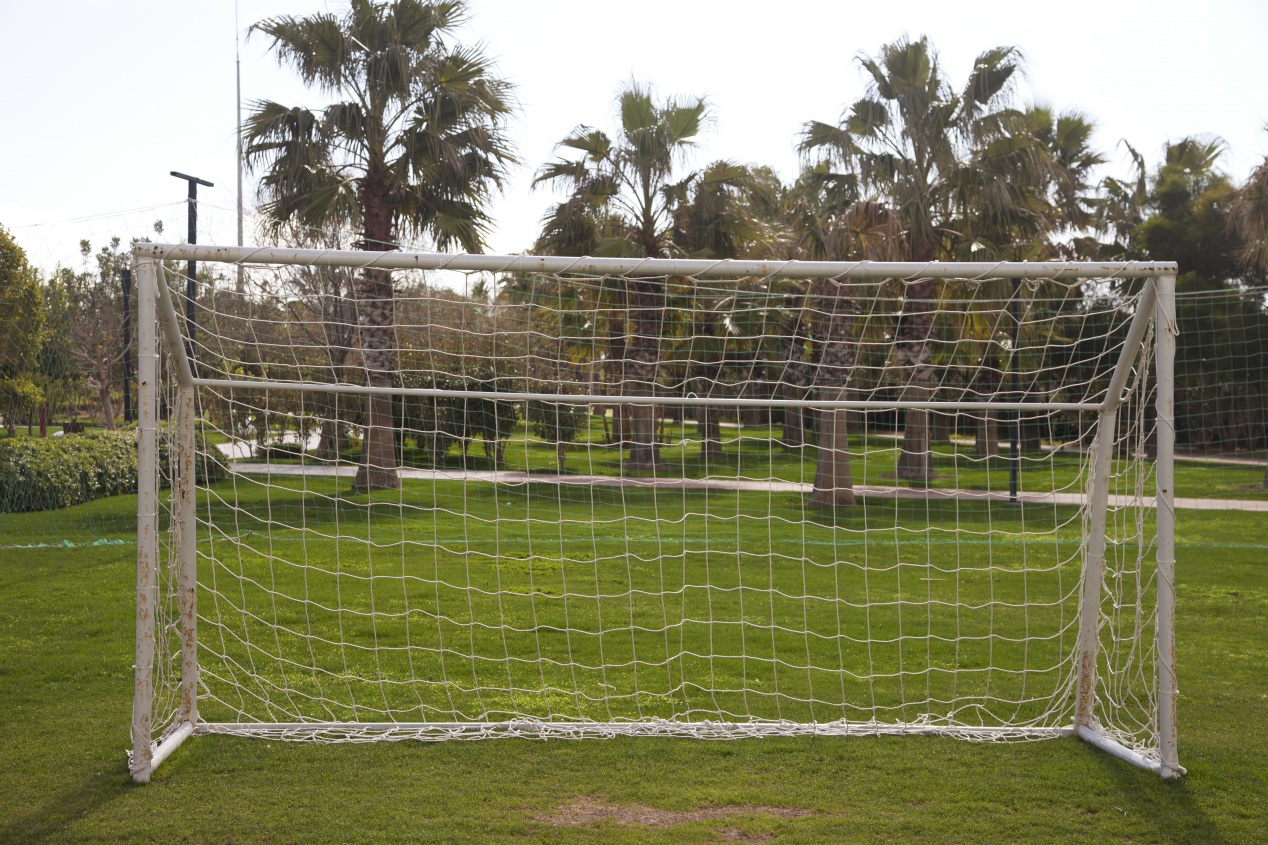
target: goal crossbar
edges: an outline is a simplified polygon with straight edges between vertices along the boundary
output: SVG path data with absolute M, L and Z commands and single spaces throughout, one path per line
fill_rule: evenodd
M 579 274 L 601 275 L 792 278 L 917 279 L 1080 279 L 1151 278 L 1176 274 L 1178 266 L 1173 262 L 977 262 L 775 261 L 642 258 L 565 257 L 278 248 L 274 247 L 238 247 L 190 244 L 138 244 L 132 253 L 137 257 L 161 260 L 191 260 L 243 264 L 267 264 L 332 266 L 410 270 L 449 270 L 463 272 Z

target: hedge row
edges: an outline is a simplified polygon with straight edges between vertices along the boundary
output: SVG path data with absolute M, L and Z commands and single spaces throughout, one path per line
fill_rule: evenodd
M 0 513 L 51 510 L 87 502 L 107 496 L 136 492 L 137 464 L 136 430 L 122 431 L 104 431 L 50 438 L 11 438 L 0 440 Z M 200 455 L 199 482 L 221 480 L 227 473 L 226 466 L 204 452 Z M 167 477 L 167 451 L 164 447 L 160 456 L 162 477 Z

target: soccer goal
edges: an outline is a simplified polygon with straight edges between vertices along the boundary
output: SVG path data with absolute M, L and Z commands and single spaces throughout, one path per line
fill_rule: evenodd
M 643 736 L 711 738 L 933 734 L 985 742 L 1076 737 L 1165 777 L 1177 777 L 1173 472 L 1174 264 L 927 263 L 603 259 L 141 244 L 133 251 L 139 298 L 139 470 L 136 663 L 130 772 L 141 782 L 189 736 L 223 734 L 312 742 Z M 243 283 L 205 284 L 195 303 L 185 300 L 184 260 Z

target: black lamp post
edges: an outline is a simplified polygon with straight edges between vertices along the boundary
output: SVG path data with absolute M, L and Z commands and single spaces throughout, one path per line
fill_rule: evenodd
M 196 259 L 187 261 L 186 310 L 187 352 L 192 363 L 193 360 L 193 347 L 196 331 Z M 214 187 L 213 183 L 172 170 L 169 175 L 187 181 L 188 232 L 187 241 L 191 245 L 196 243 L 197 204 L 197 186 Z

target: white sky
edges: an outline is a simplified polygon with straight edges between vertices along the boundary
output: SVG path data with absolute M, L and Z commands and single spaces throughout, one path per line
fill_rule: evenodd
M 651 81 L 659 95 L 705 95 L 714 106 L 715 123 L 700 141 L 699 163 L 721 158 L 773 166 L 788 181 L 797 173 L 796 135 L 807 119 L 832 120 L 865 89 L 855 57 L 905 34 L 930 36 L 954 85 L 961 85 L 976 53 L 999 44 L 1018 44 L 1029 59 L 1022 100 L 1081 110 L 1099 125 L 1097 142 L 1122 174 L 1128 171 L 1118 140 L 1126 138 L 1155 163 L 1165 142 L 1188 134 L 1215 133 L 1230 145 L 1224 168 L 1240 182 L 1268 152 L 1268 48 L 1268 1 L 1210 0 L 1206 4 L 1072 0 L 1053 2 L 969 0 L 862 2 L 818 0 L 471 0 L 470 40 L 482 40 L 502 75 L 516 83 L 522 111 L 510 129 L 523 162 L 494 208 L 493 253 L 527 250 L 552 195 L 529 189 L 533 171 L 551 156 L 554 144 L 580 122 L 612 130 L 614 96 L 623 80 Z M 234 242 L 235 9 L 232 0 L 193 3 L 168 0 L 2 0 L 5 39 L 0 54 L 0 219 L 41 267 L 76 261 L 78 239 L 147 234 L 155 217 L 168 219 L 168 240 L 184 238 L 184 184 L 167 175 L 174 169 L 213 181 L 216 188 L 201 190 L 200 242 Z M 287 104 L 321 105 L 267 54 L 267 40 L 257 36 L 241 46 L 243 101 L 268 98 Z M 265 16 L 341 8 L 334 0 L 239 0 L 241 31 Z

